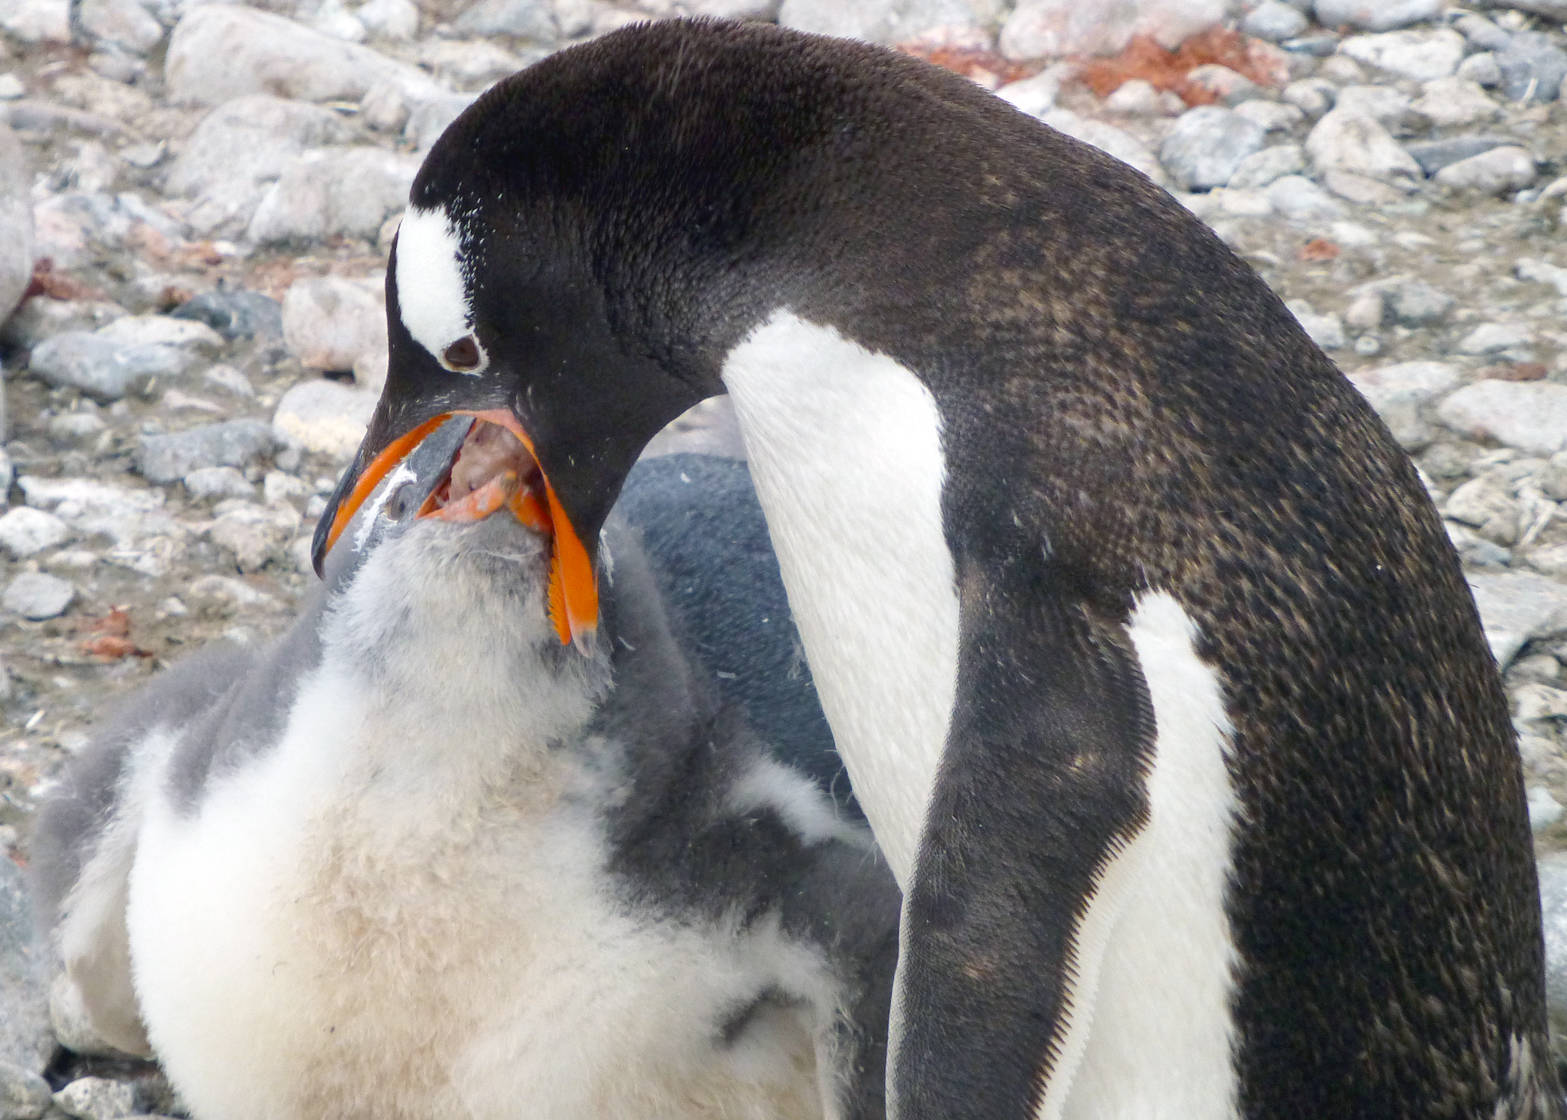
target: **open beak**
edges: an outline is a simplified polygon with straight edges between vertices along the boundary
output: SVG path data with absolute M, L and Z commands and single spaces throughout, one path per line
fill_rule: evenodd
M 427 419 L 390 441 L 365 464 L 357 460 L 340 480 L 317 527 L 313 544 L 313 564 L 319 576 L 325 559 L 353 517 L 383 479 L 441 425 L 454 416 L 468 416 L 503 428 L 517 438 L 531 463 L 523 469 L 490 480 L 458 502 L 442 506 L 431 497 L 418 514 L 453 520 L 473 520 L 506 506 L 524 524 L 546 535 L 550 542 L 548 604 L 551 619 L 563 644 L 586 643 L 598 624 L 598 594 L 592 559 L 541 466 L 533 441 L 510 409 L 467 410 L 455 409 Z

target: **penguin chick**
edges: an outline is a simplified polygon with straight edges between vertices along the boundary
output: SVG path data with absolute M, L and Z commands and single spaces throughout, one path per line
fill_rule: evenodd
M 413 460 L 392 477 L 318 601 L 271 647 L 210 653 L 155 680 L 112 722 L 44 809 L 34 844 L 40 901 L 65 967 L 97 1030 L 121 1048 L 157 1056 L 197 1120 L 474 1117 L 783 1118 L 880 1116 L 899 896 L 864 827 L 840 819 L 826 795 L 757 740 L 737 713 L 717 702 L 668 619 L 636 534 L 612 525 L 603 546 L 613 558 L 600 636 L 589 651 L 562 648 L 546 615 L 547 539 L 506 514 L 456 522 L 415 516 L 438 482 Z M 427 440 L 446 464 L 468 421 Z

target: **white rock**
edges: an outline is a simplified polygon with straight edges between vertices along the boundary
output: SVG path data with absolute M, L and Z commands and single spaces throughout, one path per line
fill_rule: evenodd
M 1512 382 L 1485 380 L 1457 389 L 1439 404 L 1437 414 L 1444 424 L 1470 439 L 1490 440 L 1534 454 L 1550 455 L 1567 448 L 1567 386 L 1545 382 Z
M 66 43 L 70 41 L 69 0 L 8 0 L 0 6 L 0 31 L 24 43 Z
M 318 240 L 338 235 L 374 238 L 385 220 L 406 208 L 409 189 L 420 164 L 419 157 L 372 148 L 333 148 L 310 152 L 290 163 L 276 184 L 268 190 L 247 228 L 247 238 L 261 244 Z
M 226 466 L 196 468 L 185 475 L 182 482 L 187 491 L 194 497 L 206 499 L 251 497 L 254 493 L 254 488 L 239 468 Z
M 56 617 L 64 613 L 75 596 L 75 588 L 68 582 L 50 574 L 33 571 L 20 573 L 10 580 L 0 597 L 0 607 L 29 620 L 43 620 Z
M 1342 170 L 1380 180 L 1417 179 L 1423 176 L 1419 165 L 1375 119 L 1336 108 L 1323 116 L 1307 136 L 1305 148 L 1318 171 Z
M 0 546 L 14 558 L 24 558 L 60 544 L 69 536 L 69 528 L 60 518 L 42 510 L 24 506 L 11 509 L 0 517 Z
M 1531 153 L 1522 147 L 1508 145 L 1499 147 L 1451 164 L 1439 170 L 1433 178 L 1439 184 L 1455 191 L 1467 191 L 1488 195 L 1498 195 L 1521 189 L 1533 183 L 1537 176 L 1537 165 Z
M 1567 22 L 1567 0 L 1494 0 L 1495 6 L 1533 13 L 1558 21 Z
M 1319 78 L 1299 80 L 1289 83 L 1280 94 L 1283 102 L 1299 109 L 1308 118 L 1318 118 L 1333 106 L 1337 89 L 1332 83 Z
M 404 140 L 410 144 L 416 153 L 424 154 L 446 128 L 475 100 L 477 95 L 468 93 L 438 95 L 409 102 L 410 110 L 406 125 L 403 130 Z
M 165 74 L 169 96 L 176 102 L 214 105 L 245 95 L 262 93 L 305 101 L 357 100 L 379 81 L 394 81 L 414 95 L 429 95 L 437 89 L 433 81 L 416 68 L 393 60 L 366 47 L 337 40 L 278 16 L 237 6 L 214 4 L 193 8 L 175 27 L 167 52 Z
M 102 1077 L 83 1077 L 71 1082 L 54 1094 L 54 1101 L 61 1111 L 77 1120 L 116 1120 L 121 1117 L 129 1117 L 135 1110 L 135 1090 L 130 1084 Z
M 33 206 L 31 201 L 32 179 L 29 160 L 20 142 L 4 123 L 0 123 L 0 229 L 6 232 L 0 240 L 0 322 L 5 321 L 17 306 L 31 279 L 35 250 Z
M 1551 456 L 1546 466 L 1540 473 L 1540 486 L 1543 493 L 1554 501 L 1567 502 L 1567 452 L 1560 452 Z
M 199 321 L 162 315 L 138 315 L 119 318 L 97 330 L 95 335 L 121 345 L 162 344 L 190 349 L 213 357 L 223 350 L 226 344 L 221 335 L 209 326 Z
M 284 394 L 274 413 L 273 424 L 280 438 L 299 445 L 308 451 L 326 455 L 345 462 L 353 457 L 363 436 L 379 395 L 369 390 L 323 380 L 311 380 L 295 385 Z
M 1513 486 L 1505 477 L 1493 472 L 1487 472 L 1460 485 L 1449 496 L 1442 509 L 1443 516 L 1475 528 L 1479 535 L 1497 544 L 1508 546 L 1518 543 L 1523 507 L 1513 494 Z
M 1072 67 L 1056 64 L 1046 68 L 1038 74 L 1000 87 L 995 93 L 1022 111 L 1035 116 L 1041 116 L 1053 108 L 1062 85 L 1072 71 Z
M 1342 349 L 1348 343 L 1341 317 L 1333 313 L 1321 314 L 1314 311 L 1309 304 L 1302 301 L 1290 301 L 1287 305 L 1302 327 L 1315 343 L 1324 350 Z
M 1539 832 L 1557 823 L 1562 817 L 1564 811 L 1563 807 L 1544 786 L 1533 786 L 1527 790 L 1527 800 L 1531 831 Z
M 1171 50 L 1191 36 L 1218 24 L 1227 14 L 1227 0 L 1105 0 L 1089 4 L 1078 0 L 1021 0 L 1003 25 L 998 44 L 1004 56 L 1017 59 L 1112 54 L 1124 48 L 1134 35 L 1148 35 Z
M 1475 573 L 1468 578 L 1490 645 L 1499 665 L 1505 668 L 1527 641 L 1556 635 L 1567 630 L 1567 585 L 1532 572 Z
M 383 287 L 379 279 L 358 280 L 335 276 L 298 278 L 287 292 L 282 305 L 284 343 L 306 369 L 340 371 L 352 369 L 362 356 L 387 348 Z
M 992 0 L 858 0 L 854 3 L 844 3 L 839 0 L 783 0 L 778 13 L 778 21 L 782 26 L 815 33 L 860 39 L 871 42 L 893 44 L 943 38 L 984 27 L 999 15 L 999 5 Z
M 1501 106 L 1486 93 L 1479 83 L 1459 76 L 1438 79 L 1425 83 L 1422 95 L 1412 103 L 1412 108 L 1437 126 L 1452 127 L 1487 122 L 1501 114 Z
M 1152 117 L 1175 115 L 1184 110 L 1184 104 L 1178 96 L 1168 91 L 1161 91 L 1151 83 L 1140 79 L 1134 79 L 1124 83 L 1106 97 L 1104 103 L 1106 110 L 1122 115 Z
M 1519 279 L 1552 285 L 1562 297 L 1567 297 L 1567 269 L 1546 262 L 1528 258 L 1519 258 L 1515 264 L 1515 274 Z
M 1470 80 L 1487 89 L 1498 87 L 1502 83 L 1503 74 L 1497 54 L 1492 51 L 1484 51 L 1469 56 L 1462 61 L 1455 75 L 1458 78 Z
M 1436 19 L 1446 7 L 1446 0 L 1315 0 L 1315 14 L 1318 22 L 1325 27 L 1334 28 L 1345 26 L 1368 31 L 1388 31 L 1417 23 Z
M 342 0 L 321 0 L 320 6 L 309 21 L 311 28 L 329 37 L 352 43 L 361 43 L 367 36 L 367 30 L 361 21 L 343 5 Z
M 355 11 L 356 16 L 372 38 L 382 38 L 396 40 L 408 40 L 415 37 L 419 30 L 420 14 L 418 6 L 410 0 L 370 0 Z
M 235 566 L 242 572 L 258 571 L 272 561 L 282 559 L 285 547 L 297 530 L 299 517 L 293 510 L 282 507 L 266 507 L 243 501 L 231 501 L 219 505 L 218 515 L 207 530 L 206 537 L 234 556 Z
M 1452 75 L 1466 54 L 1466 40 L 1458 32 L 1447 29 L 1426 30 L 1422 29 L 1353 36 L 1344 41 L 1340 50 L 1349 57 L 1395 75 L 1424 82 Z

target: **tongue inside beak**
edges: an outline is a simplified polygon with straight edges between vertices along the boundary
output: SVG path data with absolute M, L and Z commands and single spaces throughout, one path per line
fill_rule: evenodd
M 522 524 L 544 535 L 550 542 L 548 602 L 549 615 L 563 644 L 586 640 L 597 626 L 598 608 L 596 583 L 590 558 L 538 462 L 531 440 L 509 410 L 460 411 L 435 417 L 391 442 L 368 466 L 339 507 L 326 541 L 328 551 L 381 480 L 452 415 L 474 416 L 475 422 L 450 468 L 449 477 L 424 504 L 418 516 L 459 522 L 480 520 L 505 509 Z

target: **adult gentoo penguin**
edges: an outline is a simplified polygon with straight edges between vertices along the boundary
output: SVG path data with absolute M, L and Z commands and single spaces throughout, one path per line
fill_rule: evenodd
M 730 392 L 822 703 L 868 819 L 906 893 L 888 1073 L 892 1113 L 908 1118 L 1560 1116 L 1545 1030 L 1539 909 L 1522 786 L 1506 703 L 1457 561 L 1412 466 L 1368 407 L 1255 275 L 1177 203 L 1122 164 L 1058 134 L 956 76 L 879 49 L 761 26 L 674 22 L 628 29 L 548 58 L 481 96 L 434 145 L 416 179 L 388 270 L 390 376 L 364 443 L 317 535 L 320 548 L 415 431 L 450 411 L 480 412 L 522 434 L 538 459 L 532 497 L 552 522 L 554 615 L 563 640 L 594 650 L 599 527 L 639 447 L 697 398 Z
M 876 1120 L 883 1115 L 885 1033 L 897 945 L 898 891 L 863 825 L 842 819 L 816 784 L 772 755 L 730 708 L 717 703 L 670 616 L 634 532 L 613 534 L 600 646 L 588 657 L 561 647 L 546 614 L 546 540 L 512 516 L 519 464 L 505 432 L 464 422 L 435 433 L 393 477 L 338 557 L 323 597 L 277 645 L 201 659 L 158 679 L 117 719 L 48 804 L 33 846 L 42 902 L 70 979 L 98 1032 L 123 1049 L 157 1056 L 197 1120 L 410 1120 L 541 1117 L 569 1120 Z

